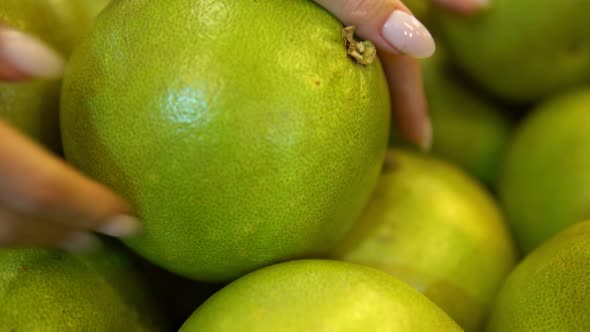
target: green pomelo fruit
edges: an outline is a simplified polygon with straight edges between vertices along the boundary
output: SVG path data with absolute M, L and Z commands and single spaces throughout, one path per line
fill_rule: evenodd
M 400 150 L 391 150 L 375 193 L 362 218 L 355 226 L 351 234 L 334 253 L 335 258 L 366 265 L 385 271 L 414 287 L 444 310 L 467 331 L 479 331 L 499 287 L 516 262 L 516 253 L 507 227 L 496 204 L 480 185 L 456 167 L 445 162 L 425 156 Z
M 0 23 L 33 35 L 57 50 L 62 56 L 67 57 L 89 28 L 93 20 L 92 13 L 85 8 L 80 0 L 1 0 L 0 5 Z M 22 83 L 0 82 L 0 119 L 4 120 L 40 142 L 55 150 L 60 149 L 58 108 L 61 80 L 36 80 L 31 82 Z
M 284 263 L 268 267 L 254 272 L 234 282 L 215 294 L 198 309 L 181 328 L 180 332 L 231 331 L 281 332 L 300 331 L 385 332 L 462 331 L 444 312 L 425 297 L 400 281 L 380 271 L 359 265 L 341 262 L 324 260 L 304 260 Z
M 500 108 L 472 92 L 459 81 L 452 76 L 449 70 L 447 58 L 438 52 L 433 58 L 423 61 L 422 65 L 425 87 L 433 129 L 433 152 L 461 166 L 470 173 L 487 184 L 494 183 L 508 142 L 511 134 L 511 124 Z
M 571 224 L 590 217 L 590 89 L 586 88 L 582 90 L 574 91 L 547 102 L 533 111 L 518 130 L 508 151 L 498 187 L 500 196 L 520 248 L 526 253 L 532 250 L 538 245 Z
M 82 0 L 83 5 L 85 5 L 87 9 L 88 12 L 93 14 L 94 17 L 98 15 L 111 1 L 112 0 Z
M 0 326 L 3 331 L 41 331 L 45 332 L 80 331 L 162 331 L 164 326 L 155 304 L 134 268 L 131 260 L 113 247 L 105 246 L 96 252 L 86 255 L 74 255 L 55 250 L 29 249 L 1 249 L 0 254 Z
M 487 331 L 492 332 L 529 331 L 558 331 L 579 332 L 590 331 L 590 220 L 571 226 L 541 245 L 522 261 L 506 280 L 500 291 L 489 320 Z
M 490 8 L 482 13 L 468 17 L 450 14 L 440 14 L 440 27 L 454 59 L 470 76 L 491 92 L 500 97 L 517 102 L 528 102 L 537 100 L 551 94 L 569 89 L 590 80 L 590 26 L 587 22 L 587 14 L 590 10 L 590 0 L 562 0 L 558 5 L 552 0 L 495 0 L 490 3 Z
M 77 167 L 129 199 L 145 226 L 145 233 L 127 243 L 144 257 L 173 272 L 202 281 L 227 281 L 271 263 L 325 252 L 343 238 L 360 215 L 376 183 L 386 150 L 390 108 L 387 84 L 380 64 L 360 65 L 347 56 L 341 35 L 342 25 L 325 10 L 308 0 L 285 1 L 175 0 L 166 2 L 129 0 L 111 3 L 99 17 L 93 31 L 73 56 L 64 83 L 61 120 L 66 157 Z

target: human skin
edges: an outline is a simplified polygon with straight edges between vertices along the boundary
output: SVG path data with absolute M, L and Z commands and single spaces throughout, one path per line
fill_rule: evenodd
M 93 232 L 119 237 L 131 236 L 139 231 L 141 227 L 127 203 L 108 188 L 84 176 L 17 130 L 0 120 L 0 247 L 59 247 L 74 251 L 91 249 L 98 244 Z M 388 80 L 392 98 L 392 111 L 398 127 L 407 139 L 426 150 L 430 148 L 432 135 L 418 58 L 428 57 L 435 52 L 434 42 L 429 32 L 400 0 L 313 0 L 337 17 L 346 25 L 356 25 L 358 37 L 371 40 L 375 43 Z M 49 47 L 34 37 L 6 26 L 0 23 L 0 81 L 13 82 L 62 77 L 65 60 Z M 483 6 L 482 0 L 431 0 L 436 3 L 461 13 L 469 14 Z M 406 23 L 414 25 L 414 38 L 404 37 Z

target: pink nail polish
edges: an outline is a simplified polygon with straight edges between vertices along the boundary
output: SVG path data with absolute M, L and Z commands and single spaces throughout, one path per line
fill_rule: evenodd
M 423 58 L 430 57 L 435 51 L 435 43 L 430 33 L 422 23 L 413 16 L 400 10 L 395 10 L 386 21 L 383 27 L 382 32 L 383 37 L 396 49 L 405 54 L 418 58 Z

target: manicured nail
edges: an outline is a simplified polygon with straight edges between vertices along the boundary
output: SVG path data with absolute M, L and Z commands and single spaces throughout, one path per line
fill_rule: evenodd
M 99 248 L 101 244 L 97 237 L 89 233 L 85 232 L 74 232 L 69 236 L 62 242 L 60 247 L 66 251 L 79 253 L 80 252 L 87 252 L 95 250 Z
M 115 237 L 125 237 L 137 234 L 141 229 L 141 225 L 139 221 L 135 218 L 130 216 L 124 215 L 118 215 L 107 222 L 100 227 L 98 231 L 103 234 Z
M 395 10 L 389 17 L 384 24 L 382 32 L 383 37 L 396 49 L 405 54 L 418 58 L 423 58 L 430 57 L 435 51 L 435 43 L 430 33 L 422 23 L 413 16 L 400 10 Z
M 64 59 L 54 50 L 38 39 L 25 33 L 5 27 L 0 27 L 0 61 L 5 62 L 6 65 L 27 76 L 38 78 L 51 79 L 60 78 L 63 74 L 65 63 Z

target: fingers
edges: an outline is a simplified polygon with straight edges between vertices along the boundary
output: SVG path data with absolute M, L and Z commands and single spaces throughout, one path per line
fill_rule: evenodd
M 435 44 L 430 33 L 411 13 L 399 0 L 313 0 L 332 13 L 346 25 L 356 25 L 358 35 L 362 38 L 370 40 L 382 51 L 395 54 L 406 54 L 413 57 L 422 58 L 431 56 L 435 50 Z
M 25 138 L 19 133 L 0 121 L 0 205 L 24 215 L 30 216 L 34 219 L 50 220 L 68 227 L 84 230 L 93 230 L 108 235 L 120 237 L 131 235 L 137 232 L 140 226 L 137 220 L 129 216 L 129 208 L 125 202 L 105 187 L 88 179 L 45 151 L 39 146 Z
M 431 125 L 427 113 L 426 101 L 422 84 L 421 71 L 418 61 L 414 58 L 423 58 L 431 56 L 435 50 L 435 43 L 430 33 L 411 13 L 399 0 L 314 0 L 319 4 L 331 12 L 346 25 L 356 25 L 358 35 L 363 38 L 371 40 L 379 50 L 379 55 L 383 63 L 393 100 L 393 109 L 398 128 L 407 139 L 427 150 L 431 147 L 432 135 Z
M 101 244 L 96 237 L 86 230 L 97 230 L 109 235 L 122 236 L 131 234 L 139 228 L 137 220 L 119 215 L 127 212 L 126 203 L 105 188 L 79 175 L 56 159 L 6 125 L 0 122 L 0 247 L 57 247 L 73 251 L 83 251 L 95 248 Z M 46 79 L 57 79 L 62 76 L 64 68 L 64 59 L 55 51 L 36 38 L 0 24 L 0 81 L 21 81 L 35 78 Z
M 440 6 L 459 13 L 466 15 L 472 14 L 480 10 L 489 6 L 489 0 L 431 0 L 436 4 Z
M 96 248 L 100 246 L 100 242 L 94 235 L 45 220 L 37 220 L 21 214 L 11 212 L 4 208 L 0 207 L 0 248 L 36 247 L 51 248 L 60 248 L 74 252 L 88 251 Z
M 432 144 L 432 131 L 431 122 L 427 110 L 427 104 L 422 79 L 420 63 L 416 59 L 406 56 L 397 56 L 384 53 L 379 54 L 383 64 L 385 72 L 389 82 L 389 86 L 391 94 L 395 120 L 397 125 L 403 136 L 411 142 L 419 146 L 424 150 L 429 150 Z
M 60 78 L 63 74 L 65 63 L 63 58 L 53 49 L 38 39 L 32 36 L 5 26 L 0 24 L 0 80 L 15 81 L 20 81 L 34 78 L 51 79 Z

